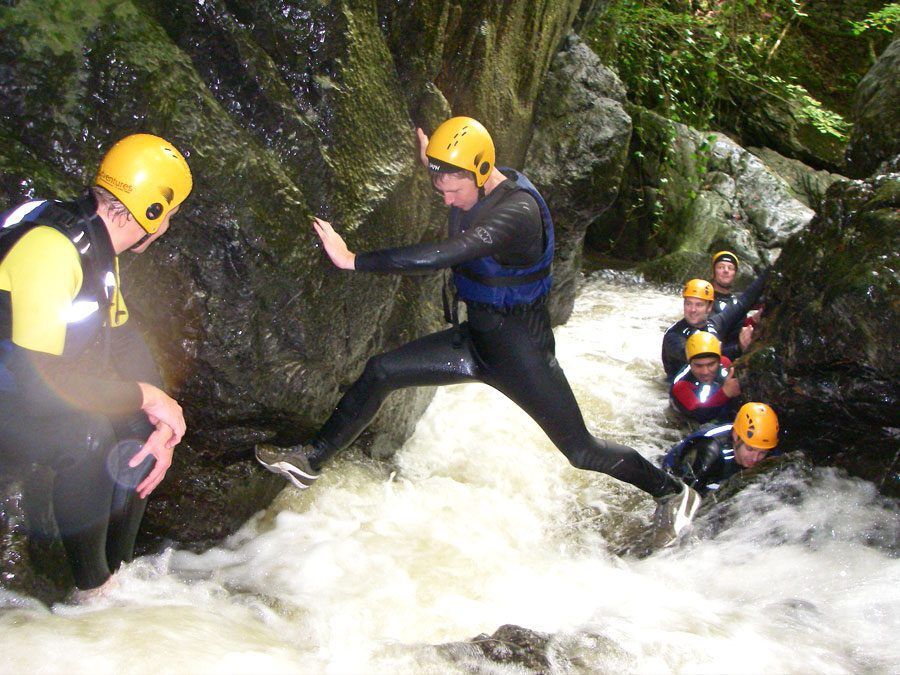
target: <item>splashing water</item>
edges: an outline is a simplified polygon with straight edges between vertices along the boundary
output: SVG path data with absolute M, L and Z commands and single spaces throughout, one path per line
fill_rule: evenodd
M 900 530 L 896 504 L 880 498 L 870 484 L 821 469 L 806 476 L 789 469 L 742 491 L 726 506 L 733 517 L 715 533 L 698 523 L 699 537 L 644 559 L 615 554 L 647 530 L 654 504 L 649 497 L 606 476 L 574 470 L 525 414 L 487 386 L 463 385 L 441 389 L 410 440 L 387 465 L 349 453 L 331 464 L 313 489 L 302 494 L 290 487 L 224 545 L 199 555 L 176 551 L 139 559 L 117 574 L 118 586 L 92 605 L 43 607 L 35 602 L 6 603 L 0 636 L 5 672 L 379 673 L 522 672 L 487 661 L 456 663 L 431 645 L 467 640 L 509 623 L 553 634 L 553 672 L 718 673 L 894 673 L 900 671 L 900 562 L 896 559 Z M 681 309 L 678 297 L 627 277 L 590 277 L 580 294 L 572 320 L 557 331 L 558 353 L 592 430 L 655 458 L 679 438 L 679 432 L 665 421 L 666 396 L 659 359 L 661 334 Z

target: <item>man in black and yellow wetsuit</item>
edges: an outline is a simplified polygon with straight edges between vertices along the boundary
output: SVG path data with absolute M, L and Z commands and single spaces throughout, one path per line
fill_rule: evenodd
M 168 230 L 170 220 L 192 188 L 191 173 L 182 155 L 164 139 L 147 134 L 135 134 L 118 142 L 103 159 L 94 185 L 82 198 L 72 202 L 41 200 L 27 202 L 0 216 L 0 469 L 9 470 L 36 463 L 54 468 L 53 509 L 77 587 L 84 591 L 101 587 L 122 562 L 129 562 L 148 494 L 159 484 L 171 463 L 173 450 L 186 430 L 180 405 L 165 393 L 149 349 L 131 321 L 121 292 L 117 255 L 127 250 L 141 253 Z
M 352 385 L 318 433 L 306 446 L 284 449 L 265 445 L 257 446 L 257 458 L 268 469 L 282 474 L 299 488 L 308 487 L 327 458 L 352 443 L 370 422 L 392 390 L 414 386 L 483 382 L 506 394 L 535 420 L 574 467 L 605 473 L 638 487 L 660 500 L 657 545 L 672 544 L 699 506 L 699 496 L 628 447 L 594 437 L 587 429 L 576 399 L 555 356 L 555 344 L 546 302 L 551 282 L 550 268 L 553 256 L 553 225 L 544 199 L 524 175 L 513 170 L 496 168 L 493 141 L 482 125 L 469 117 L 457 117 L 442 123 L 429 140 L 419 129 L 420 158 L 430 171 L 433 184 L 450 208 L 449 237 L 442 241 L 354 255 L 328 222 L 316 219 L 314 225 L 331 260 L 342 269 L 379 273 L 417 274 L 452 268 L 456 294 L 467 304 L 467 321 L 370 359 L 361 377 Z M 454 301 L 448 314 L 456 315 Z

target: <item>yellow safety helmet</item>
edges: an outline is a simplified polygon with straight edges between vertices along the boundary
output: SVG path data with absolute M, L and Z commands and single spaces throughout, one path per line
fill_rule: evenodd
M 482 124 L 470 117 L 459 116 L 447 120 L 438 127 L 430 137 L 426 150 L 430 170 L 440 172 L 463 170 L 473 173 L 476 184 L 479 188 L 485 184 L 495 164 L 495 148 L 490 135 Z
M 685 355 L 689 363 L 693 358 L 703 356 L 712 356 L 721 357 L 721 341 L 714 335 L 705 331 L 697 331 L 688 337 L 685 346 Z
M 144 230 L 150 234 L 155 233 L 168 213 L 184 201 L 192 190 L 192 176 L 186 160 L 175 147 L 160 137 L 149 134 L 135 134 L 123 138 L 110 149 L 102 160 L 94 183 L 108 190 L 127 207 L 129 211 Z
M 713 301 L 715 296 L 714 290 L 711 283 L 702 279 L 692 279 L 686 283 L 682 294 L 684 298 L 693 297 L 708 301 Z
M 720 261 L 724 261 L 733 263 L 736 269 L 739 265 L 738 257 L 732 252 L 724 250 L 715 253 L 712 258 L 712 268 L 715 269 L 715 265 Z
M 745 404 L 739 409 L 733 425 L 733 429 L 740 439 L 753 448 L 765 450 L 770 450 L 776 447 L 778 443 L 779 424 L 776 413 L 767 404 L 756 402 L 750 402 Z

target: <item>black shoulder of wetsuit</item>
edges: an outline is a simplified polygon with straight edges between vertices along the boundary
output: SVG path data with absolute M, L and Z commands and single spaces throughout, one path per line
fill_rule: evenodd
M 662 344 L 661 357 L 667 379 L 670 383 L 685 363 L 684 350 L 685 339 L 684 330 L 688 324 L 682 319 L 671 326 L 664 335 Z

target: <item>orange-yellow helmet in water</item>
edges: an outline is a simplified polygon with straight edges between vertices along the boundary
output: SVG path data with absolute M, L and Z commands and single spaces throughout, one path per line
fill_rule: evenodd
M 711 283 L 702 279 L 692 279 L 685 284 L 682 295 L 685 298 L 692 297 L 707 301 L 713 301 L 715 298 L 715 293 Z
M 779 424 L 777 416 L 770 406 L 757 402 L 750 402 L 745 404 L 739 409 L 733 425 L 733 430 L 746 444 L 754 448 L 764 450 L 770 450 L 776 447 L 778 443 Z

